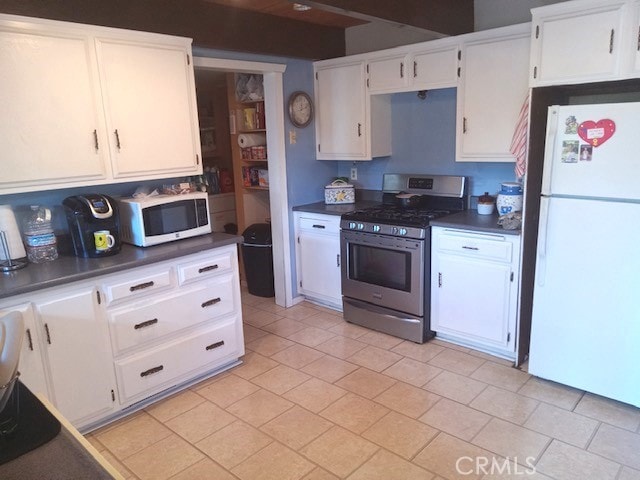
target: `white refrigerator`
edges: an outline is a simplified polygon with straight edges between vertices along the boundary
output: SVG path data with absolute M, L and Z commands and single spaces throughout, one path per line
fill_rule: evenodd
M 640 407 L 640 103 L 607 104 L 549 107 L 536 260 L 529 367 L 531 374 Z

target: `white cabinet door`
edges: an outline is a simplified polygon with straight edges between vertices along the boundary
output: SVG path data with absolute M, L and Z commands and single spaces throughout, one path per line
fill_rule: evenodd
M 514 157 L 509 151 L 518 116 L 528 90 L 527 71 L 530 39 L 527 27 L 514 34 L 491 38 L 480 39 L 464 43 L 461 56 L 461 77 L 457 95 L 457 161 L 471 161 L 504 162 L 515 161 Z
M 472 260 L 467 258 L 440 254 L 437 263 L 438 280 L 433 301 L 434 314 L 432 318 L 432 328 L 435 332 L 462 336 L 470 340 L 506 348 L 508 341 L 508 326 L 511 265 Z
M 64 182 L 68 184 L 106 178 L 104 157 L 108 146 L 104 143 L 102 113 L 98 98 L 96 73 L 93 66 L 93 46 L 89 37 L 36 30 L 21 31 L 0 24 L 0 63 L 2 69 L 0 95 L 1 114 L 0 119 L 0 144 L 2 148 L 2 174 L 0 178 L 0 191 L 4 193 L 32 190 L 32 186 Z
M 342 309 L 341 284 L 341 261 L 339 229 L 339 217 L 304 213 L 296 213 L 296 232 L 297 242 L 296 246 L 298 282 L 300 292 L 311 299 Z
M 457 44 L 422 52 L 416 52 L 413 57 L 413 61 L 410 67 L 413 78 L 412 86 L 414 90 L 452 87 L 456 86 L 458 78 L 457 75 L 459 45 Z
M 316 133 L 318 145 L 317 159 L 365 159 L 367 137 L 366 112 L 365 67 L 364 61 L 354 63 L 318 68 L 316 72 L 315 92 L 317 109 L 316 128 Z
M 489 234 L 439 227 L 432 227 L 431 287 L 431 327 L 438 335 L 493 353 L 514 357 L 516 342 L 520 236 Z
M 0 314 L 12 311 L 17 311 L 21 313 L 24 321 L 24 326 L 25 330 L 23 340 L 21 353 L 18 366 L 18 370 L 20 373 L 20 381 L 26 385 L 33 393 L 40 393 L 49 398 L 49 392 L 44 371 L 41 346 L 31 303 L 24 303 L 14 306 L 10 305 L 4 306 L 0 309 Z
M 370 93 L 394 91 L 399 91 L 403 90 L 410 80 L 413 70 L 409 64 L 407 55 L 398 55 L 396 56 L 370 60 L 368 64 L 367 69 L 369 75 L 368 84 Z
M 101 75 L 113 172 L 115 178 L 157 174 L 186 174 L 198 172 L 200 154 L 194 110 L 194 81 L 186 49 L 175 46 L 167 46 L 123 43 L 118 41 L 96 40 Z
M 107 323 L 98 308 L 96 290 L 92 286 L 80 287 L 73 291 L 61 291 L 49 299 L 36 300 L 35 306 L 39 319 L 42 337 L 51 376 L 54 404 L 68 420 L 78 427 L 86 420 L 114 409 L 115 387 L 115 380 L 109 334 Z
M 577 10 L 576 5 L 556 5 L 533 10 L 531 70 L 531 86 L 574 83 L 582 83 L 612 79 L 620 73 L 624 39 L 623 32 L 623 23 L 626 10 L 624 1 L 582 1 Z

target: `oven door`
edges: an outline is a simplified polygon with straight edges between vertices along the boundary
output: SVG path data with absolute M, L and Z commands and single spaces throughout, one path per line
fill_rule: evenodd
M 391 309 L 421 317 L 424 315 L 425 247 L 425 240 L 390 237 L 367 233 L 342 230 L 341 236 L 342 276 L 342 295 L 348 297 Z

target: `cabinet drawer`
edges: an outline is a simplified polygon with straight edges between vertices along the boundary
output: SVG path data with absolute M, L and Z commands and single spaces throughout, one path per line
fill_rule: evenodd
M 116 374 L 120 399 L 123 403 L 139 397 L 145 397 L 153 394 L 169 386 L 187 373 L 208 368 L 214 368 L 228 357 L 236 356 L 238 347 L 237 338 L 237 319 L 233 318 L 226 322 L 194 333 L 132 357 L 115 362 Z
M 107 304 L 120 300 L 139 297 L 160 290 L 171 287 L 172 281 L 171 269 L 169 267 L 163 270 L 149 271 L 139 275 L 134 275 L 126 279 L 105 284 L 105 288 Z
M 299 225 L 300 229 L 309 230 L 320 233 L 339 234 L 340 230 L 340 217 L 333 218 L 313 217 L 299 217 Z
M 230 272 L 232 268 L 233 262 L 232 255 L 236 254 L 235 249 L 217 254 L 199 258 L 200 259 L 187 263 L 183 263 L 178 266 L 178 280 L 180 285 L 186 284 L 206 278 L 225 273 Z
M 197 288 L 152 301 L 142 306 L 120 309 L 109 313 L 109 321 L 114 353 L 116 355 L 130 348 L 150 342 L 188 327 L 231 313 L 234 308 L 232 276 L 225 276 L 205 283 Z
M 484 236 L 466 235 L 462 234 L 458 235 L 443 234 L 438 236 L 439 241 L 437 247 L 439 251 L 466 255 L 479 258 L 495 260 L 510 263 L 512 258 L 512 243 L 501 240 L 499 236 L 493 238 Z

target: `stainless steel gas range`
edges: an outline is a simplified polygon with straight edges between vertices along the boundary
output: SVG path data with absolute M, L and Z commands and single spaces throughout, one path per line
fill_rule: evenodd
M 381 205 L 341 215 L 341 243 L 343 314 L 347 321 L 419 343 L 423 343 L 434 335 L 430 328 L 430 220 L 466 209 L 467 201 L 466 178 L 457 176 L 394 174 L 383 174 L 383 201 Z M 403 206 L 397 194 L 417 194 L 410 206 Z

